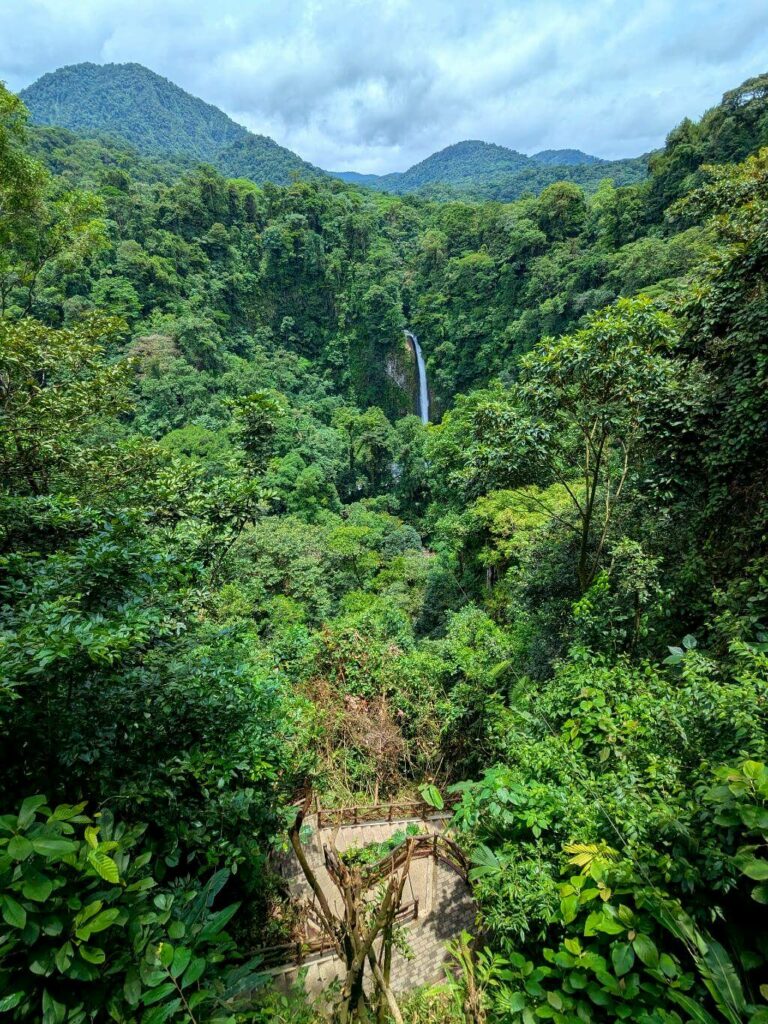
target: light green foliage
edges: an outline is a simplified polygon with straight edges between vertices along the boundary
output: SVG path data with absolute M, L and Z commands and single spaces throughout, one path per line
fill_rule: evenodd
M 724 767 L 717 770 L 718 784 L 708 795 L 707 799 L 718 808 L 716 822 L 721 825 L 743 829 L 745 844 L 739 847 L 734 858 L 734 863 L 741 873 L 758 884 L 752 890 L 752 898 L 762 904 L 768 903 L 768 862 L 765 856 L 768 846 L 768 770 L 763 763 L 755 761 L 744 761 L 733 767 Z

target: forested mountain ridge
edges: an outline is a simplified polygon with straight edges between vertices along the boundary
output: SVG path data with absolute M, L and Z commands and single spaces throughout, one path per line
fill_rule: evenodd
M 204 161 L 212 161 L 220 149 L 246 137 L 249 132 L 216 107 L 192 96 L 167 79 L 136 63 L 106 64 L 84 63 L 63 67 L 44 75 L 20 93 L 35 124 L 59 126 L 83 133 L 99 133 L 119 136 L 145 154 L 160 156 L 179 153 Z
M 553 164 L 559 166 L 602 163 L 609 162 L 602 158 L 587 154 L 580 150 L 570 149 L 561 149 L 555 150 L 549 149 L 532 154 L 531 159 L 539 163 L 548 164 Z
M 185 157 L 213 164 L 230 176 L 286 184 L 295 176 L 316 177 L 324 173 L 268 137 L 252 133 L 232 120 L 218 108 L 194 97 L 173 83 L 139 64 L 97 64 L 85 63 L 61 68 L 40 78 L 20 93 L 36 124 L 66 128 L 87 135 L 103 135 L 128 142 L 142 154 L 165 158 Z
M 768 306 L 768 75 L 736 88 L 698 122 L 684 121 L 650 161 L 648 180 L 586 192 L 568 181 L 510 203 L 444 202 L 366 191 L 328 178 L 259 185 L 57 128 L 27 128 L 23 103 L 0 87 L 0 742 L 5 770 L 0 773 L 0 1011 L 29 1024 L 215 1024 L 318 1024 L 322 1019 L 414 1024 L 610 1024 L 765 1024 L 768 1011 L 768 755 Z M 445 984 L 390 1001 L 376 975 L 356 1005 L 339 985 L 313 1006 L 300 990 L 276 992 L 264 967 L 263 948 L 301 943 L 304 921 L 273 868 L 297 804 L 314 789 L 328 807 L 425 794 L 436 808 L 451 794 L 449 833 L 468 859 L 478 914 L 473 945 L 460 940 Z M 416 331 L 427 358 L 437 423 L 415 417 L 405 327 Z M 377 888 L 351 913 L 370 920 L 387 897 Z M 351 872 L 375 849 L 344 859 Z
M 400 194 L 418 192 L 433 198 L 457 198 L 511 201 L 528 192 L 536 194 L 548 185 L 559 180 L 575 181 L 591 192 L 601 181 L 610 177 L 617 186 L 641 181 L 647 174 L 647 157 L 615 161 L 605 161 L 574 150 L 551 150 L 528 156 L 505 147 L 476 140 L 468 140 L 451 145 L 404 171 L 381 175 L 360 175 L 354 172 L 330 172 L 343 180 L 378 190 Z
M 61 127 L 88 135 L 98 134 L 124 139 L 145 155 L 174 159 L 179 156 L 209 162 L 227 176 L 248 178 L 258 183 L 288 184 L 294 177 L 315 178 L 327 174 L 267 137 L 252 133 L 220 111 L 139 64 L 84 64 L 64 67 L 43 76 L 20 93 L 36 124 Z M 556 180 L 574 180 L 592 191 L 607 176 L 620 185 L 640 180 L 647 174 L 645 158 L 608 162 L 574 150 L 548 151 L 529 157 L 501 146 L 477 141 L 466 141 L 450 146 L 403 172 L 380 176 L 341 172 L 334 176 L 360 185 L 394 193 L 429 192 L 436 198 L 455 197 L 509 201 L 528 191 L 537 193 Z

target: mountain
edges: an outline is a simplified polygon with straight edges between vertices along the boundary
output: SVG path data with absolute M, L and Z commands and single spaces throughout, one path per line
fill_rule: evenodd
M 502 146 L 475 140 L 467 140 L 452 145 L 430 156 L 403 172 L 396 172 L 384 175 L 359 175 L 352 172 L 341 172 L 333 176 L 382 191 L 407 193 L 435 184 L 458 186 L 485 176 L 498 173 L 515 173 L 528 163 L 529 158 L 522 154 Z
M 20 93 L 34 124 L 68 129 L 86 137 L 100 136 L 127 141 L 143 156 L 206 161 L 228 176 L 286 185 L 296 177 L 312 179 L 330 174 L 349 183 L 382 192 L 415 193 L 431 198 L 511 201 L 526 193 L 537 194 L 554 181 L 571 180 L 591 192 L 608 176 L 621 185 L 643 180 L 647 173 L 647 158 L 609 162 L 574 149 L 548 150 L 529 156 L 507 147 L 477 140 L 461 141 L 431 155 L 405 171 L 379 175 L 323 171 L 266 136 L 254 134 L 219 110 L 140 64 L 80 64 L 64 67 L 45 75 Z
M 184 156 L 211 163 L 223 173 L 235 177 L 247 177 L 258 182 L 288 183 L 294 176 L 316 177 L 324 173 L 266 136 L 254 134 L 235 122 L 219 109 L 188 93 L 167 79 L 139 64 L 104 64 L 83 63 L 64 67 L 45 75 L 19 94 L 30 111 L 33 124 L 63 127 L 87 136 L 99 135 L 126 140 L 140 153 L 151 156 Z
M 548 165 L 569 166 L 605 163 L 603 159 L 576 149 L 563 149 L 559 150 L 545 150 L 534 154 L 530 157 L 535 162 Z
M 542 151 L 530 157 L 509 148 L 476 140 L 467 140 L 450 146 L 430 156 L 405 171 L 382 175 L 360 174 L 353 172 L 328 172 L 344 181 L 380 191 L 402 194 L 416 192 L 435 198 L 465 198 L 510 201 L 527 192 L 537 193 L 556 180 L 571 180 L 592 192 L 604 178 L 611 178 L 618 184 L 629 184 L 643 179 L 647 173 L 647 158 L 641 157 L 615 161 L 606 161 L 574 149 Z
M 266 136 L 248 133 L 243 138 L 220 150 L 211 162 L 224 174 L 230 177 L 247 178 L 260 183 L 268 181 L 278 184 L 289 184 L 295 177 L 308 178 L 326 177 L 326 172 L 310 164 L 288 149 Z
M 192 96 L 173 83 L 139 64 L 104 64 L 84 63 L 65 67 L 44 75 L 19 94 L 30 111 L 32 123 L 61 126 L 82 133 L 118 136 L 130 142 L 139 151 L 149 155 L 186 154 L 205 161 L 214 159 L 220 149 L 246 137 L 250 133 L 216 107 Z

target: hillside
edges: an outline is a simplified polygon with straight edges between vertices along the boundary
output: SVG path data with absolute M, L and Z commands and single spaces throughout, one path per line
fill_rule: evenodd
M 100 135 L 129 142 L 141 154 L 165 158 L 182 156 L 210 163 L 227 175 L 285 184 L 297 175 L 316 177 L 323 173 L 268 137 L 253 134 L 232 120 L 218 108 L 191 95 L 170 81 L 139 64 L 105 64 L 84 63 L 61 68 L 45 75 L 21 92 L 21 97 L 29 110 L 33 124 L 60 127 L 88 136 Z
M 167 79 L 136 63 L 102 65 L 84 63 L 65 67 L 44 75 L 20 94 L 35 124 L 60 126 L 82 133 L 118 136 L 132 143 L 140 152 L 153 155 L 185 154 L 207 161 L 213 160 L 220 149 L 246 137 L 248 132 L 216 107 L 194 97 Z
M 289 184 L 295 177 L 310 178 L 326 177 L 325 172 L 303 160 L 289 149 L 281 146 L 269 137 L 247 133 L 244 137 L 219 151 L 211 161 L 222 174 L 238 178 L 247 178 L 259 183 L 269 181 L 278 184 Z
M 0 771 L 0 1010 L 18 1024 L 371 1024 L 767 1024 L 768 1011 L 768 813 L 768 230 L 768 75 L 727 94 L 721 105 L 672 131 L 641 182 L 588 195 L 567 181 L 512 203 L 440 203 L 360 189 L 326 178 L 260 188 L 186 156 L 141 154 L 127 141 L 26 124 L 23 103 L 0 84 L 0 700 L 5 771 Z M 481 163 L 507 187 L 550 166 L 470 142 L 420 164 L 426 189 L 436 161 L 460 185 Z M 425 357 L 431 422 L 414 415 L 416 356 Z M 227 143 L 234 161 L 281 157 L 268 145 L 249 153 L 247 139 Z M 552 173 L 604 174 L 609 164 L 570 163 Z M 435 969 L 451 936 L 443 982 L 415 990 Z
M 581 150 L 573 149 L 550 150 L 541 151 L 532 155 L 531 159 L 538 163 L 542 164 L 563 166 L 570 165 L 595 164 L 608 162 L 599 157 L 585 153 Z
M 252 133 L 219 110 L 140 64 L 80 64 L 64 67 L 43 76 L 20 93 L 35 125 L 65 128 L 85 136 L 99 136 L 130 143 L 141 155 L 206 161 L 228 176 L 286 185 L 296 177 L 314 179 L 328 174 L 352 184 L 394 194 L 418 193 L 436 199 L 514 200 L 527 192 L 537 194 L 556 180 L 571 180 L 592 192 L 606 176 L 623 185 L 643 180 L 647 171 L 645 158 L 609 162 L 574 149 L 548 150 L 529 156 L 503 146 L 476 140 L 462 141 L 433 154 L 405 171 L 382 175 L 322 171 L 268 137 Z
M 645 157 L 614 161 L 605 161 L 577 150 L 548 150 L 529 156 L 505 147 L 477 140 L 467 140 L 447 147 L 404 171 L 382 175 L 360 174 L 353 172 L 330 172 L 346 182 L 380 191 L 401 194 L 418 192 L 433 198 L 449 198 L 454 197 L 508 201 L 518 198 L 526 192 L 537 194 L 554 181 L 567 180 L 579 184 L 589 192 L 594 191 L 602 180 L 609 177 L 617 184 L 630 184 L 643 180 L 647 173 L 647 162 Z

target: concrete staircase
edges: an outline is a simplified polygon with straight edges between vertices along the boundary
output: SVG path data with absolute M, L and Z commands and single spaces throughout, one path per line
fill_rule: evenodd
M 418 917 L 403 927 L 411 955 L 407 957 L 395 950 L 392 969 L 392 983 L 394 991 L 402 993 L 439 980 L 444 976 L 445 944 L 465 929 L 471 930 L 474 921 L 475 907 L 466 883 L 458 873 L 439 859 L 426 857 L 412 861 L 403 896 L 403 904 L 418 902 Z M 422 832 L 439 833 L 446 819 L 439 815 L 426 819 L 403 819 L 340 825 L 334 828 L 316 829 L 317 817 L 309 815 L 306 822 L 310 832 L 304 843 L 308 859 L 333 909 L 341 911 L 339 894 L 329 877 L 324 865 L 323 844 L 332 840 L 340 852 L 356 847 L 383 842 L 412 823 L 420 825 Z M 342 964 L 331 952 L 309 959 L 303 966 L 306 970 L 305 987 L 309 994 L 318 994 L 343 975 Z M 295 858 L 292 854 L 285 864 L 284 874 L 294 898 L 311 901 L 314 896 Z M 300 968 L 293 963 L 272 970 L 277 984 L 288 986 L 297 979 Z

